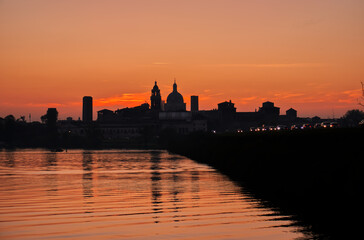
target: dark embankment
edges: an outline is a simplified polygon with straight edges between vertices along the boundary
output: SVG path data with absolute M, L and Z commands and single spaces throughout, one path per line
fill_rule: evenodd
M 322 130 L 275 132 L 249 133 L 237 135 L 224 135 L 196 134 L 188 136 L 170 139 L 167 148 L 171 151 L 210 165 L 225 173 L 233 179 L 239 181 L 255 195 L 274 206 L 278 206 L 281 211 L 294 215 L 305 224 L 309 224 L 313 231 L 329 236 L 340 237 L 354 235 L 360 230 L 362 204 L 363 182 L 363 149 L 364 129 L 320 129 Z

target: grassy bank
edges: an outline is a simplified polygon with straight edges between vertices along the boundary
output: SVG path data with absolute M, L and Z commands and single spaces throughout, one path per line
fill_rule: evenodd
M 316 231 L 333 236 L 348 236 L 358 231 L 359 222 L 358 217 L 359 211 L 362 207 L 364 158 L 363 157 L 363 147 L 364 129 L 321 129 L 320 130 L 304 131 L 270 132 L 223 135 L 196 134 L 180 138 L 171 138 L 167 147 L 170 151 L 187 156 L 197 161 L 209 164 L 223 172 L 232 178 L 241 182 L 257 196 L 280 208 L 284 212 L 294 214 L 301 220 L 311 225 Z

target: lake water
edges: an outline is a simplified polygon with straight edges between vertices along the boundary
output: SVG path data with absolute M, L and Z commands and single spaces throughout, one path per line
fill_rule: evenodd
M 303 239 L 309 237 L 301 232 L 288 217 L 266 208 L 255 199 L 244 193 L 243 189 L 223 175 L 209 166 L 197 163 L 187 158 L 164 151 L 109 150 L 96 151 L 74 150 L 58 153 L 38 149 L 32 150 L 0 151 L 0 239 L 182 239 Z

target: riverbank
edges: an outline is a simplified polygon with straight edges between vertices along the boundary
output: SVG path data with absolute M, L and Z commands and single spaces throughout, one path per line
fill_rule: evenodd
M 199 162 L 206 163 L 221 171 L 248 188 L 255 195 L 286 212 L 297 216 L 299 220 L 310 224 L 314 231 L 330 236 L 349 236 L 359 230 L 359 210 L 363 208 L 361 198 L 363 191 L 363 145 L 364 129 L 321 129 L 320 130 L 304 131 L 270 132 L 222 135 L 196 134 L 179 138 L 169 139 L 167 148 L 172 152 L 186 156 Z

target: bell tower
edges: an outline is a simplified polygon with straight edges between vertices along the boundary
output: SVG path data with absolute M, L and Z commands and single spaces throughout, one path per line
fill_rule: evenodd
M 157 85 L 157 81 L 155 81 L 155 84 L 151 91 L 151 98 L 150 96 L 151 102 L 151 109 L 154 110 L 161 110 L 161 99 L 160 90 L 158 86 Z

